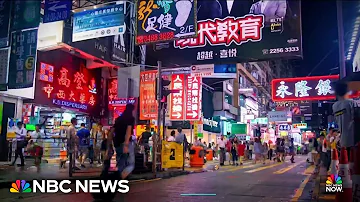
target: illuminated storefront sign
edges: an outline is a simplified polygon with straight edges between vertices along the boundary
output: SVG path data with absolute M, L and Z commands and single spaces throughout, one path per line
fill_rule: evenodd
M 328 76 L 303 77 L 294 78 L 274 79 L 272 81 L 272 101 L 286 101 L 307 100 L 330 100 L 335 99 L 334 91 L 332 90 L 331 83 L 339 79 L 339 75 L 332 75 Z
M 156 98 L 156 80 L 157 72 L 156 70 L 154 71 L 145 71 L 140 73 L 140 101 L 139 105 L 140 109 L 140 120 L 145 120 L 156 119 L 158 106 Z
M 173 74 L 171 77 L 171 88 L 174 90 L 179 90 L 179 92 L 177 93 L 173 93 L 171 94 L 170 107 L 170 119 L 173 120 L 184 120 L 185 115 L 184 114 L 184 105 L 185 99 L 184 101 L 185 96 L 184 95 L 185 79 L 185 75 L 183 74 Z
M 166 41 L 188 37 L 192 37 L 196 36 L 196 4 L 197 0 L 187 1 L 173 1 L 137 0 L 137 18 L 136 41 L 137 45 L 162 41 Z
M 186 110 L 185 108 L 186 116 L 186 120 L 200 120 L 201 114 L 201 95 L 202 97 L 201 90 L 202 86 L 201 85 L 201 77 L 192 77 L 191 75 L 187 75 L 186 80 L 187 84 L 186 89 Z
M 268 118 L 264 117 L 260 118 L 257 118 L 253 120 L 250 121 L 251 124 L 257 124 L 264 125 L 268 124 Z
M 168 43 L 162 43 L 152 48 L 147 49 L 147 61 L 153 63 L 152 59 L 161 60 L 164 66 L 177 64 L 182 66 L 200 64 L 235 63 L 241 60 L 252 61 L 288 57 L 302 57 L 301 22 L 300 1 L 284 1 L 271 3 L 265 9 L 261 9 L 261 1 L 220 1 L 198 1 L 197 6 L 197 25 L 198 31 L 197 37 L 182 39 Z
M 85 61 L 81 59 L 64 52 L 58 51 L 49 52 L 39 53 L 39 60 L 38 67 L 39 76 L 37 80 L 36 87 L 35 103 L 47 105 L 57 105 L 55 106 L 70 108 L 86 112 L 94 108 L 98 101 L 97 98 L 97 91 L 98 81 L 95 76 L 94 70 L 88 70 L 85 66 Z
M 171 74 L 171 89 L 176 90 L 180 92 L 171 94 L 170 105 L 170 120 L 200 120 L 201 116 L 201 98 L 202 92 L 201 77 L 193 77 L 189 74 Z
M 307 129 L 307 123 L 295 123 L 297 124 L 293 124 L 293 128 L 303 129 Z

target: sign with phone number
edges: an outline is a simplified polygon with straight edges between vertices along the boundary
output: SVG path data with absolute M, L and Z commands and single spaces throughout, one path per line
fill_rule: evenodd
M 162 149 L 161 154 L 162 164 L 162 168 L 179 168 L 183 167 L 183 159 L 184 161 L 183 154 L 183 145 L 173 142 L 162 141 Z

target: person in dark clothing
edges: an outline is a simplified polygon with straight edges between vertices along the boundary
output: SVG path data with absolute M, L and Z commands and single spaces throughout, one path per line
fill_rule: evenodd
M 238 145 L 239 143 L 236 137 L 232 140 L 231 149 L 231 151 L 233 163 L 234 166 L 238 166 L 239 165 L 238 162 Z
M 127 159 L 129 151 L 129 144 L 131 140 L 131 136 L 133 132 L 135 120 L 134 116 L 132 114 L 135 108 L 133 104 L 127 104 L 125 109 L 122 115 L 115 120 L 115 123 L 110 132 L 107 141 L 107 145 L 108 151 L 111 147 L 112 142 L 114 146 L 116 151 L 116 159 L 117 163 L 118 173 L 121 174 L 121 178 L 124 179 L 128 176 L 123 176 L 123 171 L 126 166 Z M 110 156 L 111 152 L 106 152 L 107 155 L 105 159 L 108 161 L 104 167 L 103 174 L 107 174 L 104 172 L 108 172 L 109 166 Z
M 240 17 L 242 17 L 248 14 L 249 14 L 251 6 L 252 6 L 253 2 L 252 0 L 244 0 L 238 1 L 240 0 L 233 1 L 232 5 L 226 0 L 214 0 L 210 1 L 206 0 L 199 0 L 198 3 L 198 7 L 197 18 L 198 20 L 202 20 L 218 18 L 225 18 L 229 16 Z
M 144 147 L 145 155 L 145 161 L 147 162 L 148 160 L 150 148 L 149 144 L 149 140 L 152 135 L 150 131 L 150 126 L 146 126 L 146 131 L 143 132 L 140 137 L 139 140 L 140 145 Z

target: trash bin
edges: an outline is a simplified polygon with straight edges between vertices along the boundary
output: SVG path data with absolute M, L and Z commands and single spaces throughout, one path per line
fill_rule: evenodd
M 213 159 L 213 150 L 212 149 L 208 149 L 206 152 L 206 160 L 208 161 L 212 161 Z
M 204 164 L 204 156 L 205 156 L 203 147 L 197 146 L 193 146 L 190 151 L 190 166 L 193 167 L 202 167 Z

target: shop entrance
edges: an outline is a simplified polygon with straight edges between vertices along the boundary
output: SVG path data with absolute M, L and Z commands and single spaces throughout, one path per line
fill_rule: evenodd
M 2 127 L 0 139 L 0 161 L 10 161 L 11 159 L 11 152 L 9 155 L 9 146 L 6 139 L 7 129 L 8 118 L 14 118 L 15 114 L 15 103 L 13 103 L 3 102 L 3 106 L 2 121 L 1 125 Z

